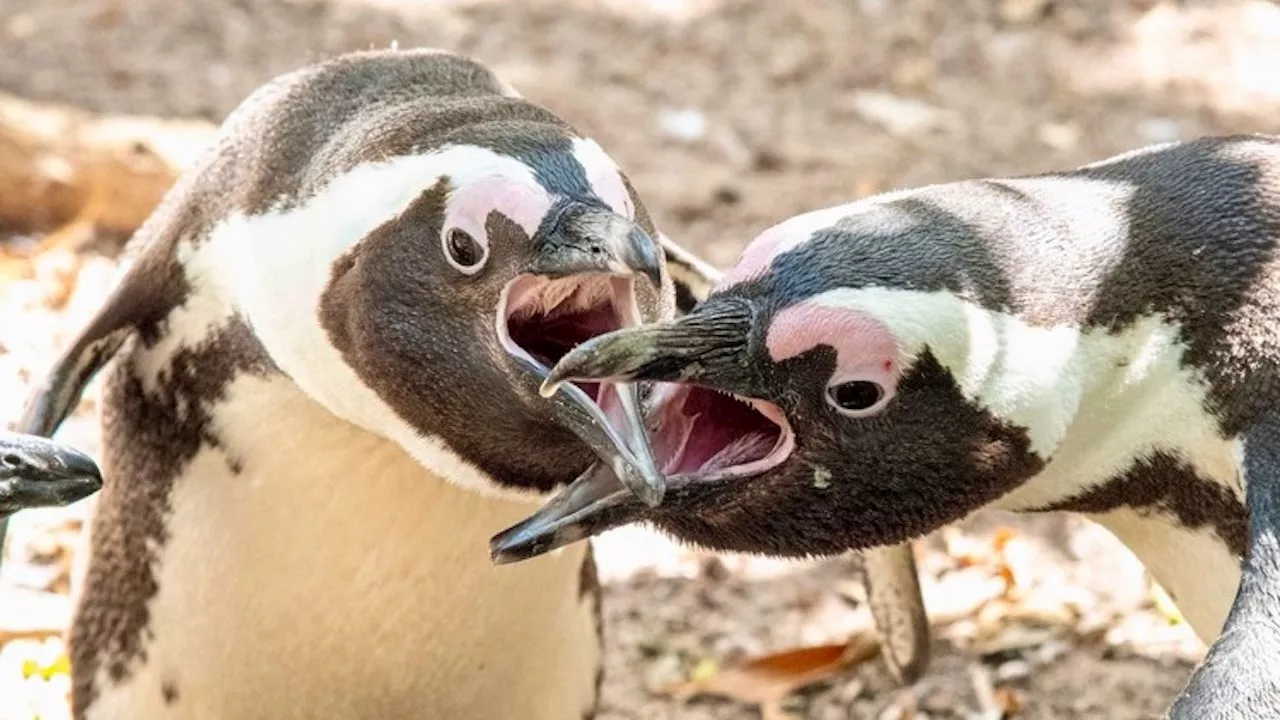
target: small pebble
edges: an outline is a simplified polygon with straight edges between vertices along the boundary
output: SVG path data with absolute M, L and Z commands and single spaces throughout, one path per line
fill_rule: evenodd
M 701 139 L 705 136 L 707 129 L 707 123 L 705 115 L 698 110 L 690 109 L 683 109 L 677 110 L 669 109 L 659 112 L 659 125 L 663 133 L 669 137 L 685 142 L 691 143 Z
M 1031 672 L 1031 667 L 1029 663 L 1023 660 L 1011 660 L 1000 665 L 995 672 L 995 679 L 997 683 L 1006 683 L 1024 679 L 1030 676 Z
M 1168 118 L 1149 118 L 1139 123 L 1138 132 L 1144 141 L 1152 144 L 1170 142 L 1178 140 L 1180 136 L 1180 132 L 1177 122 Z

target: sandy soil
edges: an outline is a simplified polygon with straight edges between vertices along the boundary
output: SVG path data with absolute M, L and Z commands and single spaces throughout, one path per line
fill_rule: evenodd
M 1148 0 L 531 0 L 525 1 L 291 0 L 0 0 L 0 90 L 99 110 L 219 119 L 249 92 L 273 75 L 339 51 L 398 43 L 459 49 L 489 62 L 528 97 L 557 111 L 597 138 L 626 168 L 665 231 L 725 266 L 754 234 L 785 217 L 884 189 L 962 178 L 1069 167 L 1148 143 L 1212 133 L 1280 130 L 1280 8 L 1269 2 L 1152 2 Z M 1027 718 L 1155 718 L 1180 687 L 1202 649 L 1188 630 L 1154 606 L 1143 570 L 1108 534 L 1078 519 L 982 517 L 958 533 L 929 538 L 919 549 L 931 609 L 981 598 L 1002 568 L 1014 567 L 1019 607 L 1037 602 L 1050 609 L 1016 618 L 975 607 L 939 632 L 929 675 L 911 689 L 895 689 L 874 661 L 801 693 L 788 707 L 800 718 L 980 718 L 991 705 Z M 865 621 L 854 559 L 790 563 L 692 553 L 637 529 L 604 537 L 601 545 L 609 652 L 602 718 L 754 718 L 755 708 L 714 698 L 681 703 L 656 693 L 661 684 L 686 677 L 698 667 L 804 643 L 837 641 Z M 111 261 L 89 256 L 79 268 L 40 267 L 37 280 L 3 287 L 5 318 L 0 327 L 0 420 L 14 417 L 26 384 L 101 296 Z M 27 513 L 17 522 L 0 588 L 0 616 L 62 618 L 65 611 L 65 572 L 81 507 L 64 512 Z M 59 717 L 64 678 L 56 669 L 59 641 L 10 641 L 0 651 L 0 718 Z M 64 282 L 78 279 L 70 306 L 45 310 L 41 283 Z M 97 447 L 87 405 L 63 436 Z M 994 550 L 992 532 L 1008 523 L 1021 529 L 1011 547 Z

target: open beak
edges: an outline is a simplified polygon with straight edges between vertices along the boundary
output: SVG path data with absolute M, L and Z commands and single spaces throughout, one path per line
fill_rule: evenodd
M 742 366 L 754 313 L 748 303 L 737 301 L 712 301 L 689 314 L 671 321 L 627 328 L 601 335 L 581 344 L 561 358 L 547 376 L 542 389 L 543 394 L 554 393 L 563 382 L 574 380 L 625 382 L 655 381 L 696 383 L 700 380 L 714 378 L 715 388 L 726 391 L 749 391 L 754 375 Z
M 36 436 L 23 434 L 0 433 L 0 518 L 26 508 L 65 506 L 87 497 L 100 489 L 102 485 L 101 473 L 95 461 L 87 455 L 65 444 Z
M 620 526 L 643 520 L 651 510 L 626 488 L 608 466 L 597 462 L 528 518 L 494 536 L 490 541 L 490 555 L 494 564 L 507 564 L 529 559 Z
M 539 242 L 540 250 L 526 273 L 513 280 L 504 291 L 497 318 L 499 339 L 506 352 L 525 370 L 533 391 L 545 383 L 552 365 L 577 344 L 599 334 L 643 323 L 638 311 L 636 277 L 644 277 L 659 293 L 663 279 L 660 249 L 653 238 L 625 218 L 600 208 L 572 202 L 562 205 Z M 545 393 L 559 422 L 577 435 L 630 492 L 650 507 L 660 504 L 666 487 L 645 434 L 638 387 L 604 382 L 584 384 L 564 383 L 559 393 Z
M 588 340 L 563 356 L 547 375 L 543 391 L 551 394 L 574 380 L 680 383 L 659 385 L 650 417 L 659 426 L 652 429 L 666 480 L 667 496 L 677 500 L 695 485 L 761 472 L 779 464 L 794 448 L 794 436 L 780 410 L 767 402 L 731 396 L 732 391 L 752 387 L 752 376 L 743 362 L 753 316 L 752 307 L 740 302 L 706 303 L 690 314 L 673 321 L 620 329 Z M 490 556 L 498 565 L 527 559 L 614 528 L 654 517 L 661 509 L 640 503 L 608 466 L 597 463 L 525 520 L 491 538 Z M 713 419 L 723 424 L 739 416 L 745 416 L 730 441 L 718 433 L 698 434 L 699 423 Z M 714 385 L 715 390 L 693 388 L 701 381 Z

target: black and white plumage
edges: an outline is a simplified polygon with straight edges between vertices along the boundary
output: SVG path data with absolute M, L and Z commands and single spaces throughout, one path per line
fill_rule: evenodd
M 40 507 L 58 507 L 67 505 L 87 497 L 100 489 L 102 480 L 98 466 L 91 457 L 65 443 L 27 434 L 0 431 L 0 520 L 19 510 Z
M 1276 412 L 1280 398 L 1280 138 L 1238 135 L 1154 146 L 1069 171 L 1009 179 L 972 180 L 901 191 L 793 218 L 762 233 L 704 303 L 679 320 L 609 334 L 583 344 L 554 367 L 549 381 L 590 378 L 670 383 L 657 388 L 655 452 L 669 477 L 666 499 L 659 508 L 642 508 L 600 478 L 567 490 L 582 503 L 553 502 L 494 543 L 508 553 L 535 538 L 543 549 L 644 518 L 683 539 L 714 548 L 791 556 L 825 554 L 904 541 L 985 508 L 1078 511 L 1106 526 L 1132 549 L 1167 590 L 1202 639 L 1217 642 L 1173 712 L 1175 717 L 1271 717 L 1280 706 L 1280 578 L 1276 566 Z
M 922 675 L 930 662 L 931 650 L 931 631 L 920 585 L 913 549 L 909 543 L 868 548 L 861 552 L 863 564 L 862 580 L 868 606 L 877 632 L 881 656 L 894 679 L 901 684 L 912 684 Z M 722 279 L 722 273 L 692 253 L 662 236 L 662 241 L 676 293 L 677 314 L 686 314 L 704 300 Z M 518 539 L 508 539 L 517 545 L 517 551 L 507 554 L 495 551 L 492 558 L 498 563 L 518 562 L 537 550 L 535 545 L 521 545 Z
M 528 567 L 496 568 L 485 562 L 484 540 L 596 460 L 629 476 L 640 495 L 661 488 L 642 436 L 634 388 L 591 385 L 550 400 L 537 392 L 550 364 L 578 340 L 627 324 L 671 316 L 675 297 L 655 227 L 625 176 L 601 148 L 548 111 L 522 99 L 479 63 L 449 53 L 415 50 L 354 53 L 283 75 L 254 93 L 224 123 L 218 143 L 179 181 L 133 240 L 117 288 L 55 366 L 27 409 L 25 430 L 47 436 L 60 424 L 93 375 L 104 367 L 102 488 L 90 531 L 89 558 L 70 634 L 74 715 L 87 720 L 170 718 L 580 718 L 594 715 L 601 669 L 599 606 L 594 564 L 585 546 Z

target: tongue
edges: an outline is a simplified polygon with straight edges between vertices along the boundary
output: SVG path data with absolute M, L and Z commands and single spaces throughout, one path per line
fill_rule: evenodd
M 701 468 L 701 472 L 709 472 L 748 463 L 762 458 L 769 452 L 774 442 L 766 433 L 753 432 L 734 439 L 708 460 Z
M 663 471 L 668 474 L 692 474 L 707 473 L 760 459 L 771 450 L 774 440 L 770 433 L 760 429 L 762 418 L 755 409 L 737 400 L 710 390 L 686 387 L 675 391 L 685 396 L 669 399 L 654 438 L 654 450 L 663 463 Z
M 580 385 L 588 395 L 594 399 L 605 415 L 611 425 L 615 428 L 625 427 L 626 417 L 614 383 L 581 383 Z

